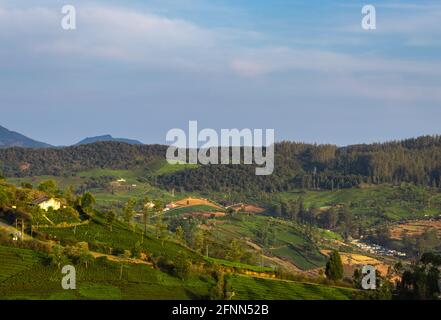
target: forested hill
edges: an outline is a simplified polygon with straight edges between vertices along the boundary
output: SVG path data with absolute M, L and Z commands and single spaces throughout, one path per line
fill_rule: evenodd
M 254 166 L 220 165 L 200 166 L 195 169 L 188 169 L 160 176 L 155 179 L 158 184 L 166 188 L 181 187 L 187 190 L 206 190 L 225 191 L 229 190 L 246 191 L 280 191 L 294 188 L 323 189 L 332 189 L 353 187 L 363 182 L 370 183 L 394 183 L 409 182 L 423 185 L 441 187 L 441 136 L 427 136 L 418 138 L 378 144 L 355 145 L 346 147 L 339 147 L 332 145 L 317 145 L 289 142 L 277 143 L 275 147 L 275 170 L 271 176 L 255 176 Z M 101 142 L 92 144 L 58 149 L 35 149 L 16 148 L 0 149 L 0 169 L 5 176 L 59 175 L 95 168 L 128 169 L 148 166 L 152 161 L 165 158 L 166 146 L 156 145 L 131 145 L 115 142 Z
M 98 143 L 61 148 L 34 149 L 18 148 L 14 148 L 0 149 L 0 170 L 5 177 L 15 176 L 62 175 L 68 173 L 97 168 L 124 169 L 129 169 L 148 165 L 152 160 L 165 158 L 166 146 L 156 145 L 131 145 L 119 142 L 96 142 Z
M 250 166 L 201 166 L 197 169 L 180 171 L 172 174 L 159 177 L 156 181 L 164 187 L 179 187 L 189 190 L 209 190 L 222 191 L 235 190 L 243 192 L 262 192 L 285 191 L 295 188 L 318 189 L 326 189 L 349 188 L 365 183 L 395 183 L 408 182 L 421 185 L 441 187 L 441 136 L 426 136 L 418 138 L 386 143 L 357 145 L 339 148 L 333 145 L 316 145 L 288 142 L 277 143 L 275 149 L 275 169 L 273 174 L 269 176 L 255 176 L 254 168 Z

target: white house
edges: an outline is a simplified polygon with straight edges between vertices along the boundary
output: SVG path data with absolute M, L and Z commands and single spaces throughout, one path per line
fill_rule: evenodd
M 144 207 L 147 208 L 151 209 L 154 208 L 155 204 L 151 201 L 146 203 L 145 203 Z
M 59 210 L 61 207 L 61 201 L 55 198 L 43 197 L 44 198 L 40 198 L 34 201 L 33 204 L 37 206 L 41 209 L 45 211 L 48 211 L 51 206 L 54 211 Z

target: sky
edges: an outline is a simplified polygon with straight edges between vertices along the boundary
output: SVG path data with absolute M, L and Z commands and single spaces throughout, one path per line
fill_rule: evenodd
M 52 145 L 70 145 L 86 137 L 107 134 L 117 137 L 134 138 L 146 143 L 166 143 L 166 134 L 170 129 L 180 128 L 188 132 L 188 121 L 196 120 L 200 129 L 274 129 L 277 141 L 286 140 L 343 145 L 394 140 L 429 134 L 440 134 L 441 103 L 441 4 L 439 0 L 390 1 L 238 0 L 134 0 L 130 1 L 58 0 L 0 0 L 0 125 Z M 375 5 L 377 17 L 377 30 L 363 30 L 361 8 L 367 4 Z M 76 8 L 76 30 L 62 30 L 62 8 L 66 3 Z

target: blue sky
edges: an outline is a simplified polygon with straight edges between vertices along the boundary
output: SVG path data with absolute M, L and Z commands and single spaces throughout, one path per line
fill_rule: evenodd
M 55 145 L 73 144 L 86 136 L 105 134 L 138 139 L 146 143 L 164 143 L 167 130 L 174 128 L 187 129 L 189 120 L 197 120 L 200 128 L 275 128 L 276 140 L 290 140 L 343 145 L 397 139 L 426 134 L 440 134 L 441 107 L 441 3 L 437 1 L 375 1 L 213 0 L 87 1 L 83 0 L 57 1 L 0 0 L 0 125 Z M 65 31 L 60 28 L 61 6 L 71 4 L 77 8 L 77 31 Z M 376 5 L 377 13 L 377 31 L 366 31 L 361 28 L 361 8 L 366 4 Z

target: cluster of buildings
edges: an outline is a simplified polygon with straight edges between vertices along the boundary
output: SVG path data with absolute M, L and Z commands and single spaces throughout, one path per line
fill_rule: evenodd
M 360 242 L 359 240 L 356 240 L 352 241 L 352 245 L 353 244 L 359 248 L 370 253 L 385 256 L 405 257 L 407 254 L 396 250 L 388 249 L 376 244 L 371 244 Z

